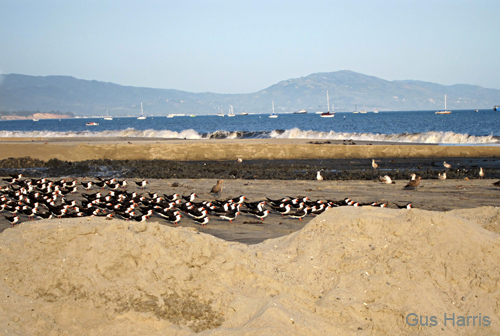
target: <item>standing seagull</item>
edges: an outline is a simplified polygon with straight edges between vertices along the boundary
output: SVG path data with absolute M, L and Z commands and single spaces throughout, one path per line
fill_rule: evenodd
M 444 160 L 443 165 L 446 169 L 451 169 L 452 167 L 450 164 L 445 161 Z
M 218 180 L 216 185 L 212 187 L 211 192 L 212 194 L 216 194 L 220 195 L 223 189 L 223 180 Z
M 441 180 L 446 180 L 447 177 L 446 172 L 442 172 L 444 173 L 438 173 L 438 179 Z
M 374 159 L 372 159 L 372 165 L 373 169 L 377 169 L 379 167 L 377 163 L 376 163 Z
M 484 176 L 485 175 L 482 167 L 480 167 L 479 173 L 479 177 L 481 180 Z
M 317 174 L 316 179 L 319 181 L 323 181 L 324 179 L 324 178 L 321 174 L 321 170 L 316 172 L 318 173 Z

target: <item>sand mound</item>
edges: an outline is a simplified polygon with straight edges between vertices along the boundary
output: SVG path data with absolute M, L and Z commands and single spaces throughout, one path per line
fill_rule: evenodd
M 86 220 L 56 220 L 23 224 L 0 234 L 0 324 L 3 334 L 58 335 L 187 335 L 196 332 L 213 335 L 249 335 L 390 334 L 462 334 L 491 335 L 500 333 L 500 258 L 500 236 L 469 219 L 484 213 L 481 224 L 494 227 L 496 208 L 453 211 L 448 213 L 367 208 L 342 207 L 330 210 L 312 221 L 300 231 L 285 237 L 250 246 L 227 242 L 188 228 L 172 228 L 153 223 L 127 223 L 122 221 Z M 436 326 L 407 325 L 407 315 L 427 317 L 429 325 L 436 319 Z M 460 316 L 477 316 L 469 319 L 469 326 L 461 326 Z M 454 325 L 450 319 L 445 324 L 444 316 L 455 316 Z

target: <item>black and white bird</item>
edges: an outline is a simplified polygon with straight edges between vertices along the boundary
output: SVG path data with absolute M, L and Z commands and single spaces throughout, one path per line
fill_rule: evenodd
M 147 180 L 143 180 L 139 182 L 135 181 L 134 181 L 137 186 L 141 189 L 145 189 L 145 188 L 148 183 L 148 181 Z
M 93 182 L 91 181 L 87 181 L 89 182 L 81 182 L 81 184 L 86 191 L 87 189 L 87 191 L 91 189 L 93 184 Z
M 194 202 L 197 195 L 196 193 L 192 192 L 190 195 L 186 196 L 182 196 L 183 199 L 188 202 Z
M 282 203 L 282 206 L 271 206 L 273 210 L 277 211 L 278 212 L 283 216 L 289 214 L 291 210 L 292 206 L 289 202 L 288 204 Z
M 198 223 L 203 227 L 207 225 L 209 221 L 209 217 L 204 217 L 200 219 L 193 218 L 194 221 Z
M 19 216 L 17 215 L 13 215 L 15 216 L 4 216 L 10 223 L 13 226 L 17 224 L 19 224 Z
M 207 215 L 208 213 L 206 209 L 202 208 L 203 209 L 198 209 L 193 206 L 191 206 L 191 207 L 187 209 L 186 214 L 195 219 L 201 219 L 208 216 Z
M 412 209 L 412 204 L 410 203 L 408 203 L 404 205 L 400 205 L 396 204 L 397 207 L 401 209 Z
M 267 209 L 262 211 L 254 210 L 243 210 L 241 211 L 252 215 L 262 220 L 269 215 L 270 211 L 270 210 Z
M 244 202 L 245 206 L 250 210 L 254 210 L 263 211 L 266 204 L 266 202 L 264 201 L 256 201 L 254 202 Z
M 230 211 L 223 213 L 219 213 L 215 214 L 220 218 L 223 219 L 228 220 L 231 222 L 236 219 L 236 218 L 239 213 L 237 210 L 232 210 L 234 211 Z
M 287 216 L 291 217 L 292 218 L 298 218 L 301 222 L 303 217 L 304 218 L 307 215 L 309 210 L 310 210 L 310 207 L 304 207 L 303 209 L 299 210 L 295 211 L 297 212 L 287 214 Z
M 167 210 L 165 211 L 156 211 L 157 214 L 173 224 L 175 226 L 177 226 L 182 216 L 179 210 Z

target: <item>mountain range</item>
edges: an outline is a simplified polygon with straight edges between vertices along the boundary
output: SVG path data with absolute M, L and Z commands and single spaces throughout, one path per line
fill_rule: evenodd
M 162 89 L 126 86 L 113 83 L 79 79 L 68 76 L 34 76 L 15 74 L 2 75 L 0 82 L 0 111 L 13 112 L 11 111 L 70 112 L 78 116 L 100 116 L 108 114 L 114 116 L 139 116 L 142 101 L 145 115 L 192 114 L 216 114 L 223 108 L 226 113 L 232 105 L 236 114 L 243 112 L 254 113 L 270 113 L 273 101 L 276 113 L 306 110 L 310 112 L 327 111 L 327 90 L 329 95 L 330 104 L 337 112 L 361 110 L 395 111 L 440 110 L 444 108 L 444 96 L 447 95 L 447 109 L 490 109 L 495 105 L 500 104 L 500 90 L 484 88 L 479 86 L 462 84 L 448 86 L 427 82 L 411 80 L 399 80 L 391 81 L 346 70 L 341 71 L 312 74 L 304 77 L 285 80 L 257 92 L 241 94 L 196 93 L 170 89 Z

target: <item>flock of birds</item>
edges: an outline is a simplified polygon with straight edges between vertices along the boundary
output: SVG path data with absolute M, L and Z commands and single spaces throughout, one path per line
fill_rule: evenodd
M 372 202 L 368 203 L 360 203 L 347 198 L 340 200 L 312 200 L 305 196 L 272 199 L 268 198 L 251 202 L 243 195 L 234 198 L 220 199 L 223 188 L 223 180 L 219 180 L 209 193 L 218 197 L 209 201 L 197 200 L 197 194 L 193 192 L 187 196 L 176 194 L 162 194 L 146 191 L 147 180 L 135 181 L 136 191 L 127 191 L 128 184 L 126 180 L 106 179 L 97 178 L 97 181 L 82 181 L 61 179 L 57 180 L 50 180 L 46 178 L 32 179 L 23 179 L 21 174 L 2 179 L 7 184 L 0 187 L 0 212 L 9 212 L 3 216 L 14 226 L 27 219 L 31 220 L 36 219 L 92 217 L 119 218 L 124 220 L 145 221 L 155 216 L 160 217 L 176 226 L 184 216 L 202 226 L 206 226 L 212 216 L 232 222 L 239 214 L 263 220 L 272 213 L 300 220 L 309 215 L 315 216 L 332 207 L 347 206 L 363 206 L 388 207 L 387 203 Z M 411 209 L 411 202 L 403 205 L 394 204 L 399 208 Z M 418 183 L 419 179 L 415 178 L 409 183 Z
M 412 174 L 410 180 L 404 189 L 414 189 L 420 184 L 421 178 L 416 176 L 416 174 Z M 393 184 L 395 183 L 388 174 L 383 176 L 379 176 L 380 182 L 387 184 Z M 446 171 L 438 173 L 438 180 L 446 180 L 447 176 Z M 376 161 L 372 158 L 371 165 L 374 170 L 378 170 L 379 166 Z M 446 169 L 453 169 L 452 165 L 443 160 L 443 167 Z M 485 174 L 483 169 L 484 168 L 480 167 L 478 175 L 480 179 L 484 178 Z M 319 181 L 323 181 L 324 177 L 320 174 L 322 170 L 318 170 L 316 178 Z M 495 186 L 500 187 L 500 181 L 493 183 Z
M 206 226 L 212 216 L 232 222 L 238 215 L 243 214 L 263 220 L 272 213 L 301 220 L 308 215 L 317 215 L 332 207 L 347 206 L 366 206 L 387 207 L 387 203 L 372 202 L 368 203 L 360 203 L 347 198 L 340 200 L 311 200 L 305 196 L 260 200 L 251 202 L 243 195 L 223 200 L 197 201 L 197 194 L 193 192 L 189 195 L 146 193 L 147 180 L 133 181 L 143 193 L 127 192 L 128 184 L 126 180 L 107 179 L 97 178 L 97 181 L 82 181 L 78 184 L 77 180 L 68 181 L 64 179 L 53 181 L 46 178 L 34 179 L 23 179 L 21 173 L 2 180 L 7 184 L 0 187 L 0 212 L 10 212 L 12 215 L 3 215 L 13 226 L 21 222 L 21 216 L 32 220 L 36 218 L 40 219 L 96 216 L 108 218 L 120 218 L 126 220 L 145 221 L 154 216 L 160 217 L 176 226 L 180 222 L 182 217 L 187 217 L 202 226 Z M 418 188 L 422 177 L 412 174 L 409 181 L 403 188 L 408 190 Z M 209 192 L 213 195 L 221 196 L 224 181 L 219 179 Z M 396 183 L 387 175 L 378 177 L 381 182 L 387 184 Z M 403 205 L 395 204 L 398 208 L 412 209 L 411 202 Z M 71 194 L 77 194 L 80 189 L 84 190 L 79 197 L 67 198 Z M 446 171 L 437 175 L 440 180 L 446 180 Z M 319 182 L 325 179 L 319 170 L 316 177 Z M 379 169 L 378 164 L 372 158 L 372 169 Z M 443 165 L 445 169 L 452 169 L 451 165 L 444 161 Z M 484 170 L 480 167 L 479 178 L 484 178 Z M 500 180 L 493 185 L 500 187 Z

